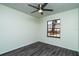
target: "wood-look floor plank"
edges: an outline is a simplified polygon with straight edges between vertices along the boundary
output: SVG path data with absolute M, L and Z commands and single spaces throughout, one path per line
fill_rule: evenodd
M 51 45 L 44 43 L 41 42 L 37 42 L 30 45 L 26 46 L 20 48 L 6 53 L 1 55 L 2 56 L 79 56 L 79 53 L 78 52 L 67 49 L 59 47 L 52 45 Z

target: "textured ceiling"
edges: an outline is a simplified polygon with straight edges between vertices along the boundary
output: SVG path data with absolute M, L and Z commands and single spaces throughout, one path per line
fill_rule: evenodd
M 79 3 L 48 3 L 48 4 L 45 8 L 52 9 L 55 10 L 51 12 L 49 11 L 44 11 L 44 15 L 40 15 L 38 12 L 32 13 L 31 12 L 37 9 L 30 7 L 27 5 L 28 3 L 6 3 L 1 3 L 4 5 L 18 10 L 30 15 L 36 17 L 40 18 L 46 16 L 57 13 L 61 12 L 75 8 L 78 8 L 79 7 Z M 30 4 L 34 5 L 35 6 L 39 5 L 36 3 L 29 3 Z

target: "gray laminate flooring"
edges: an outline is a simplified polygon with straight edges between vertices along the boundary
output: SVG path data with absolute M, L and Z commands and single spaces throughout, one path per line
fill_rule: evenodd
M 18 49 L 11 51 L 1 55 L 2 56 L 79 56 L 79 53 L 78 52 L 67 49 L 56 46 L 47 44 L 41 42 L 37 42 L 32 44 L 31 44 L 27 46 L 22 47 Z

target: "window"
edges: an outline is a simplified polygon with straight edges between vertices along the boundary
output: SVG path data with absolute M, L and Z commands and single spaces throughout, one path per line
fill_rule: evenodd
M 54 19 L 56 20 L 51 20 L 47 21 L 47 36 L 49 37 L 60 38 L 60 19 Z

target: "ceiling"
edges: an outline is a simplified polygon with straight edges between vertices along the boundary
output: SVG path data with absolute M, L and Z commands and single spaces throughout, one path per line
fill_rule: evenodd
M 75 8 L 79 8 L 79 3 L 48 3 L 48 4 L 45 8 L 51 9 L 55 10 L 51 12 L 49 11 L 44 11 L 44 15 L 39 14 L 38 12 L 32 13 L 31 12 L 37 9 L 30 7 L 27 5 L 28 3 L 2 3 L 4 5 L 15 9 L 23 12 L 32 16 L 40 18 L 46 16 L 53 14 L 54 14 L 65 11 Z M 30 4 L 35 6 L 39 5 L 36 3 L 29 3 Z

